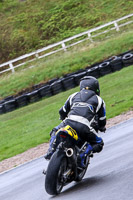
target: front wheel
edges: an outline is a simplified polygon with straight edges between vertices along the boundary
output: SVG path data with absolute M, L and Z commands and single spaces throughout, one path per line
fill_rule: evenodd
M 60 193 L 64 185 L 63 179 L 63 175 L 67 168 L 67 158 L 63 155 L 57 156 L 57 153 L 55 152 L 50 161 L 47 169 L 45 181 L 45 188 L 47 193 L 51 195 L 56 195 Z

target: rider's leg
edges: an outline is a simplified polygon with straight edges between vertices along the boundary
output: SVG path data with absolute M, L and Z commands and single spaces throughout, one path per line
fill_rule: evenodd
M 84 161 L 85 163 L 85 157 L 92 152 L 92 148 L 93 149 L 91 145 L 90 144 L 86 144 L 85 149 L 82 153 L 80 153 L 79 157 L 80 155 L 80 159 L 79 166 L 84 168 L 85 166 Z
M 95 141 L 90 142 L 93 149 L 93 153 L 98 153 L 102 151 L 104 144 L 104 143 L 101 137 L 96 136 L 96 141 L 94 142 Z
M 76 130 L 81 140 L 86 141 L 91 144 L 91 145 L 93 148 L 92 152 L 93 151 L 94 153 L 98 152 L 97 153 L 101 151 L 103 147 L 104 144 L 102 138 L 97 136 L 97 133 L 94 128 L 90 126 L 91 127 L 88 127 L 85 125 L 78 122 L 67 119 L 68 120 L 65 120 L 67 124 L 69 124 L 72 128 Z
M 91 141 L 90 142 L 90 138 L 88 142 L 91 144 L 87 144 L 86 147 L 85 151 L 82 151 L 84 152 L 80 154 L 80 161 L 79 166 L 83 168 L 85 167 L 85 163 L 84 165 L 85 161 L 85 157 L 89 154 L 94 153 L 100 153 L 98 152 L 102 151 L 104 143 L 103 142 L 102 138 L 99 137 L 95 135 L 95 141 L 94 138 L 94 134 L 93 136 L 93 140 Z
M 55 126 L 55 129 L 54 127 L 50 133 L 51 138 L 50 139 L 49 148 L 47 152 L 44 156 L 45 159 L 49 160 L 54 152 L 55 151 L 56 141 L 56 135 L 55 134 L 57 130 Z
M 98 137 L 94 129 L 91 129 L 92 131 L 88 133 L 87 137 L 87 141 L 90 143 L 93 149 L 93 151 L 92 149 L 93 153 L 98 153 L 102 151 L 104 144 L 104 143 L 101 137 Z
M 49 148 L 47 152 L 44 156 L 44 157 L 46 160 L 50 160 L 51 157 L 55 151 L 57 147 L 56 134 L 56 133 L 60 128 L 64 126 L 64 125 L 63 121 L 62 123 L 57 126 L 58 127 L 53 128 L 51 132 L 50 133 L 51 138 L 50 139 Z
M 81 138 L 89 143 L 87 148 L 86 149 L 84 153 L 80 154 L 81 163 L 81 167 L 84 167 L 84 163 L 86 155 L 92 153 L 100 153 L 98 152 L 102 151 L 104 143 L 103 142 L 102 138 L 97 136 L 96 132 L 93 128 L 89 128 L 91 129 L 88 129 L 88 133 L 85 128 L 83 133 L 82 131 L 82 135 L 80 135 Z

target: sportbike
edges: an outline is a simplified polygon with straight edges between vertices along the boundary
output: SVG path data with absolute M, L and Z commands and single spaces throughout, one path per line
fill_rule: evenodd
M 82 180 L 85 174 L 89 164 L 90 159 L 93 155 L 90 150 L 89 154 L 84 154 L 88 144 L 87 142 L 81 142 L 81 141 L 78 136 L 77 132 L 68 125 L 58 130 L 57 135 L 58 146 L 55 151 L 50 160 L 46 171 L 44 174 L 46 175 L 45 180 L 45 189 L 48 194 L 52 195 L 56 195 L 60 193 L 63 187 L 73 181 L 77 181 L 77 182 Z M 84 153 L 83 168 L 81 165 L 81 155 L 83 155 Z

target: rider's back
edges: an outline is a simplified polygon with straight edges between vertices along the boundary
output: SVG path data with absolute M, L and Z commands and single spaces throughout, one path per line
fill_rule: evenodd
M 72 100 L 71 109 L 69 113 L 69 117 L 71 115 L 81 116 L 89 120 L 90 122 L 93 117 L 94 117 L 99 104 L 99 98 L 102 99 L 96 95 L 94 91 L 90 90 L 81 90 L 80 92 L 76 93 L 76 94 L 73 98 Z

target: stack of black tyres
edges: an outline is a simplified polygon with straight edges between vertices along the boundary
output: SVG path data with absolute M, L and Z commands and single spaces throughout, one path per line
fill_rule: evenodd
M 87 74 L 85 75 L 89 76 L 92 76 L 96 78 L 99 78 L 100 76 L 99 66 L 95 66 L 87 70 Z
M 80 82 L 80 78 L 81 79 L 85 76 L 87 75 L 87 71 L 85 70 L 83 71 L 78 73 L 74 75 L 74 81 L 76 86 L 78 86 Z
M 108 75 L 106 74 L 112 73 L 112 69 L 109 61 L 105 61 L 107 62 L 104 62 L 100 64 L 99 65 L 99 71 L 101 76 Z
M 27 94 L 26 95 L 29 102 L 29 103 L 33 103 L 39 101 L 40 99 L 40 95 L 38 91 L 39 90 L 36 90 Z
M 128 53 L 124 55 L 123 54 L 122 60 L 123 64 L 125 67 L 129 66 L 133 64 L 133 53 Z
M 17 105 L 15 99 L 13 99 L 8 101 L 7 101 L 3 104 L 4 108 L 5 113 L 6 112 L 10 112 L 16 109 L 17 107 Z
M 0 104 L 0 114 L 1 114 L 5 113 L 3 105 Z
M 75 80 L 74 81 L 74 76 L 73 75 L 71 76 L 70 74 L 70 76 L 62 78 L 61 80 L 63 87 L 64 90 L 68 90 L 73 88 L 76 87 Z
M 38 88 L 39 95 L 42 97 L 40 98 L 49 97 L 53 95 L 52 93 L 52 90 L 50 85 L 46 85 L 44 86 L 39 89 Z
M 122 69 L 123 67 L 122 57 L 120 56 L 113 56 L 110 62 L 111 67 L 113 72 L 117 71 Z
M 17 106 L 18 107 L 22 107 L 27 105 L 28 103 L 28 98 L 26 94 L 19 96 L 15 98 Z
M 66 90 L 76 87 L 79 83 L 78 79 L 83 77 L 86 73 L 86 70 L 81 69 L 76 72 L 73 72 L 63 76 L 63 78 L 61 78 L 62 83 L 64 90 Z
M 2 100 L 0 102 L 0 114 L 1 114 L 5 113 L 4 106 L 4 102 L 6 101 Z
M 61 92 L 75 87 L 79 85 L 80 81 L 80 79 L 84 77 L 85 76 L 93 76 L 97 78 L 122 69 L 124 67 L 126 67 L 133 64 L 133 51 L 128 51 L 118 56 L 114 56 L 103 62 L 92 65 L 91 68 L 89 65 L 84 71 L 83 69 L 66 75 L 62 78 L 55 78 L 49 81 L 44 85 L 39 88 L 38 89 L 38 85 L 34 87 L 33 91 L 14 98 L 13 96 L 10 96 L 1 101 L 0 102 L 0 114 L 1 114 L 15 110 L 17 108 L 25 106 L 31 103 L 39 101 L 41 98 L 48 97 L 55 95 Z
M 60 79 L 56 81 L 51 84 L 51 86 L 52 94 L 55 95 L 63 91 L 63 87 L 62 82 Z

